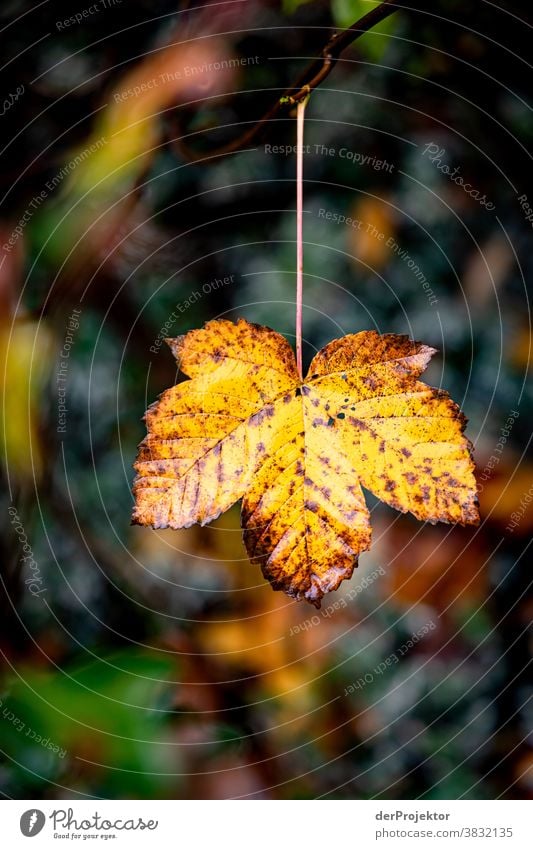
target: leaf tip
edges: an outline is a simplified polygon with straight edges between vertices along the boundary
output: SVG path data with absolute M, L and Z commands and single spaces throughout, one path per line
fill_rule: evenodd
M 177 337 L 168 337 L 164 339 L 165 343 L 169 346 L 173 355 L 178 362 L 178 366 L 180 359 L 185 337 L 184 335 L 181 335 Z

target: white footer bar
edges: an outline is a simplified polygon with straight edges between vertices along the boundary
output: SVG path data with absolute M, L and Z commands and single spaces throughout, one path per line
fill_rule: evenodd
M 211 847 L 215 849 L 315 849 L 366 849 L 370 847 L 424 849 L 432 847 L 506 849 L 533 849 L 533 801 L 398 801 L 241 801 L 147 801 L 73 800 L 19 801 L 5 800 L 0 806 L 0 844 L 8 849 L 21 846 L 39 848 L 74 844 L 95 846 L 176 848 Z

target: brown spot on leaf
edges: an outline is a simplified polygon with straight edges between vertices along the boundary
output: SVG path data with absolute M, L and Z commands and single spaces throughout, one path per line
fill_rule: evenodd
M 259 427 L 263 423 L 265 419 L 272 418 L 274 415 L 274 408 L 272 404 L 266 405 L 260 410 L 249 418 L 249 425 L 252 427 Z

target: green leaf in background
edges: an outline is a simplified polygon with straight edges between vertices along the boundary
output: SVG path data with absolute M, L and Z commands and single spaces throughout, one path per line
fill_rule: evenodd
M 389 35 L 396 28 L 396 19 L 394 15 L 380 23 L 358 41 L 356 49 L 363 55 L 376 62 L 380 61 L 390 43 Z M 332 0 L 331 7 L 335 24 L 340 28 L 345 29 L 382 3 L 371 0 Z
M 299 7 L 305 4 L 308 4 L 312 0 L 283 0 L 283 10 L 285 14 L 290 15 L 294 14 L 297 11 Z
M 10 683 L 8 694 L 0 698 L 0 746 L 16 764 L 21 789 L 40 777 L 65 785 L 81 793 L 85 791 L 112 798 L 116 795 L 115 785 L 120 785 L 120 792 L 132 798 L 154 798 L 164 790 L 157 772 L 171 772 L 175 765 L 169 762 L 169 743 L 165 707 L 176 673 L 175 664 L 159 653 L 135 648 L 121 651 L 70 670 L 46 671 L 25 667 Z

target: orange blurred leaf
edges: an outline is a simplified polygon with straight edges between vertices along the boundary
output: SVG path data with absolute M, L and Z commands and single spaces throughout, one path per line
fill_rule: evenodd
M 370 196 L 361 198 L 354 206 L 352 214 L 357 226 L 348 229 L 348 235 L 351 249 L 357 261 L 368 265 L 371 269 L 379 270 L 390 260 L 391 252 L 389 240 L 394 236 L 396 231 L 392 207 L 383 199 Z

